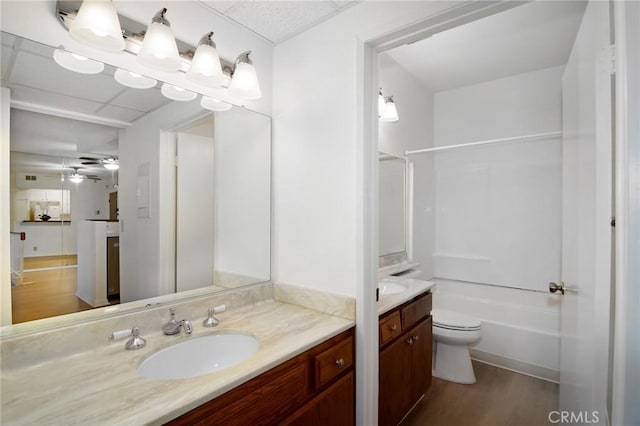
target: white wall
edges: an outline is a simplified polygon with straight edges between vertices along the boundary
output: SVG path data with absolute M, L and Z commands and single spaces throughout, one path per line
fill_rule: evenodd
M 207 136 L 182 132 L 177 135 L 177 150 L 178 162 L 176 184 L 176 291 L 184 291 L 213 285 L 214 275 L 214 237 L 215 193 L 213 185 L 214 179 L 214 156 L 213 123 L 204 126 L 209 131 Z
M 215 251 L 215 268 L 217 272 L 223 272 L 266 280 L 270 279 L 271 221 L 271 120 L 265 116 L 236 108 L 223 113 L 222 118 L 215 121 L 215 178 L 216 208 L 214 213 L 216 234 Z
M 393 123 L 379 122 L 379 148 L 384 151 L 403 157 L 405 151 L 433 147 L 433 94 L 421 85 L 418 81 L 387 54 L 380 54 L 379 59 L 379 81 L 385 95 L 393 95 L 400 120 Z M 432 277 L 431 252 L 433 254 L 435 225 L 433 210 L 435 187 L 432 177 L 433 159 L 432 155 L 415 155 L 408 158 L 414 164 L 413 171 L 413 229 L 411 233 L 413 252 L 413 260 L 419 260 L 421 264 L 420 268 L 426 277 Z
M 241 102 L 249 108 L 269 114 L 271 110 L 272 92 L 272 45 L 243 28 L 220 16 L 197 2 L 165 1 L 118 1 L 113 3 L 120 14 L 143 24 L 148 24 L 157 11 L 164 7 L 168 8 L 167 17 L 172 25 L 172 29 L 177 38 L 195 47 L 204 33 L 214 30 L 217 48 L 222 58 L 233 62 L 239 53 L 250 50 L 258 75 L 263 96 L 260 100 Z M 2 1 L 0 5 L 1 30 L 55 47 L 63 44 L 67 50 L 164 81 L 195 91 L 223 99 L 238 102 L 226 96 L 225 91 L 218 89 L 208 89 L 188 81 L 183 73 L 168 73 L 147 68 L 138 64 L 133 55 L 125 52 L 113 53 L 101 51 L 88 47 L 72 39 L 55 14 L 55 1 Z

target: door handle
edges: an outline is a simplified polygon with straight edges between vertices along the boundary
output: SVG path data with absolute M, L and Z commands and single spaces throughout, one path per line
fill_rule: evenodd
M 565 293 L 564 283 L 562 282 L 560 282 L 559 286 L 558 284 L 554 282 L 550 282 L 549 285 L 549 290 L 551 293 L 555 293 L 559 291 L 563 296 Z

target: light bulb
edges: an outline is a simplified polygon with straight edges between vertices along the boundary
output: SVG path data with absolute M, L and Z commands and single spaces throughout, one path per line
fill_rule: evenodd
M 86 74 L 96 74 L 102 72 L 104 69 L 104 64 L 98 61 L 92 60 L 83 56 L 68 52 L 61 47 L 55 50 L 53 56 L 56 63 L 66 69 L 76 72 Z
M 210 97 L 203 96 L 200 103 L 203 108 L 213 111 L 226 111 L 232 108 L 233 105 Z
M 186 74 L 187 79 L 206 86 L 213 87 L 219 87 L 223 85 L 224 81 L 219 55 L 217 51 L 215 43 L 210 39 L 214 32 L 210 32 L 203 36 L 200 40 L 189 69 Z
M 84 0 L 74 20 L 71 22 L 69 31 L 72 37 L 77 40 L 98 49 L 110 51 L 122 51 L 125 47 L 125 43 L 117 12 L 115 8 L 110 0 Z
M 383 122 L 398 122 L 399 118 L 395 104 L 393 99 L 393 95 L 385 98 L 385 105 L 383 113 L 380 119 Z
M 174 35 L 170 27 L 170 23 L 164 16 L 167 10 L 165 7 L 155 15 L 145 34 L 140 51 L 137 56 L 138 62 L 146 66 L 163 71 L 176 71 L 180 69 L 182 62 L 177 47 Z
M 167 83 L 163 83 L 161 89 L 161 93 L 166 97 L 173 100 L 180 101 L 191 101 L 197 97 L 197 93 L 190 91 L 180 87 L 171 85 Z
M 155 87 L 157 82 L 156 80 L 136 73 L 121 69 L 117 69 L 114 74 L 114 77 L 117 82 L 125 86 L 138 89 L 146 89 L 150 88 Z
M 235 70 L 234 70 L 230 85 L 228 90 L 230 95 L 241 99 L 252 100 L 259 99 L 261 96 L 261 92 L 255 68 L 249 56 L 250 51 L 241 54 L 236 61 Z

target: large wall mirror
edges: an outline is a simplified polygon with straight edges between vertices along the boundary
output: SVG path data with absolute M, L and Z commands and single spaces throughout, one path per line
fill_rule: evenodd
M 382 268 L 408 262 L 408 240 L 407 236 L 408 222 L 408 196 L 407 165 L 405 159 L 390 154 L 379 152 L 379 159 L 379 245 L 379 267 Z
M 2 86 L 10 89 L 10 166 L 11 210 L 9 214 L 11 223 L 12 291 L 13 324 L 102 307 L 137 308 L 168 294 L 191 296 L 270 280 L 271 118 L 240 107 L 214 112 L 201 106 L 201 96 L 188 101 L 170 100 L 161 93 L 162 81 L 142 90 L 125 86 L 114 79 L 116 69 L 108 65 L 98 74 L 83 74 L 66 70 L 53 60 L 54 48 L 2 32 Z

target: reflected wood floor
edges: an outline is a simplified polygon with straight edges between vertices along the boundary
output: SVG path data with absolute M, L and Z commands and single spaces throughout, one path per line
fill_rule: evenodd
M 77 265 L 77 255 L 61 255 L 57 256 L 50 256 L 28 257 L 24 258 L 24 269 L 27 270 L 33 269 L 55 267 L 59 267 L 73 265 Z
M 557 384 L 538 379 L 474 361 L 473 364 L 477 381 L 475 385 L 462 385 L 433 378 L 433 384 L 425 396 L 403 422 L 401 426 L 534 426 L 551 424 L 547 417 L 549 412 L 558 409 L 559 388 Z
M 22 284 L 12 288 L 12 320 L 13 324 L 92 309 L 92 307 L 80 299 L 76 297 L 77 269 L 73 268 L 25 272 L 23 277 Z M 71 260 L 67 259 L 52 259 L 58 256 L 52 256 L 48 258 L 30 258 L 29 269 L 68 265 Z M 25 269 L 27 269 L 27 259 L 25 259 Z

